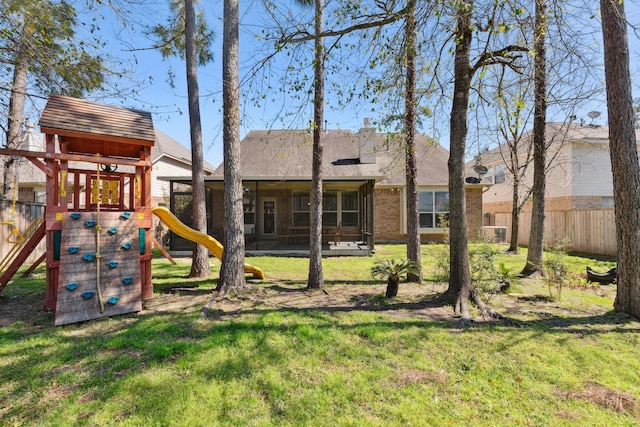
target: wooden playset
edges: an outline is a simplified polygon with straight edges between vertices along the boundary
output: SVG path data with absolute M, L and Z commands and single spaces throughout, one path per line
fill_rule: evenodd
M 46 206 L 44 219 L 20 245 L 0 277 L 0 289 L 4 287 L 41 240 L 46 237 L 46 276 L 45 309 L 56 313 L 55 324 L 59 325 L 142 310 L 142 301 L 152 297 L 151 267 L 152 223 L 151 198 L 151 149 L 156 138 L 150 113 L 60 96 L 50 96 L 41 117 L 40 128 L 46 139 L 46 152 L 0 149 L 0 155 L 24 156 L 46 174 Z

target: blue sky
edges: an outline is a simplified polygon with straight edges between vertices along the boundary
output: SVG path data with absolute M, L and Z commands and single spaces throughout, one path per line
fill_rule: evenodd
M 139 29 L 160 19 L 168 9 L 162 0 L 155 0 L 137 27 L 125 31 L 116 37 L 110 39 L 108 47 L 111 54 L 132 61 L 135 56 L 135 77 L 145 83 L 134 99 L 130 98 L 124 101 L 124 105 L 152 112 L 155 126 L 187 147 L 190 143 L 188 111 L 186 95 L 185 64 L 178 57 L 164 59 L 157 51 L 145 49 L 152 43 L 141 33 Z M 221 111 L 222 37 L 222 0 L 212 5 L 208 2 L 205 10 L 208 20 L 216 35 L 213 45 L 214 61 L 199 69 L 199 86 L 201 98 L 201 112 L 205 160 L 217 167 L 223 160 L 222 149 Z M 306 115 L 288 123 L 279 121 L 273 124 L 279 104 L 271 104 L 259 108 L 249 105 L 243 107 L 241 137 L 252 129 L 283 128 L 305 128 L 312 115 Z M 255 43 L 251 32 L 257 29 L 253 15 L 258 5 L 246 7 L 246 3 L 241 2 L 241 38 L 240 45 L 241 79 L 245 69 L 253 65 L 255 58 L 261 58 L 260 45 Z M 326 107 L 325 116 L 328 128 L 358 130 L 368 115 L 357 108 L 346 109 L 338 112 Z M 119 23 L 112 17 L 108 17 L 107 24 L 102 30 L 108 35 L 119 30 Z M 169 69 L 173 73 L 174 88 L 167 82 Z M 121 100 L 109 100 L 108 103 L 121 104 Z M 301 13 L 311 13 L 311 10 L 302 10 Z M 247 104 L 251 104 L 247 99 L 240 99 Z
M 137 50 L 134 54 L 131 49 L 144 49 L 149 47 L 151 42 L 142 35 L 140 29 L 160 19 L 167 11 L 168 0 L 154 0 L 146 3 L 138 24 L 129 30 L 120 33 L 119 38 L 110 38 L 108 48 L 111 54 L 132 62 L 135 55 L 132 73 L 145 84 L 136 97 L 125 101 L 126 106 L 138 108 L 152 112 L 155 126 L 186 146 L 190 145 L 184 62 L 177 58 L 163 59 L 156 50 Z M 209 22 L 216 34 L 214 42 L 214 61 L 199 70 L 199 74 L 205 160 L 217 167 L 222 161 L 221 103 L 222 33 L 222 0 L 203 2 Z M 251 129 L 284 128 L 302 128 L 308 125 L 311 110 L 309 105 L 306 114 L 273 123 L 280 105 L 273 104 L 257 108 L 246 101 L 243 111 L 242 137 Z M 257 30 L 256 12 L 259 5 L 240 1 L 241 11 L 241 33 L 240 50 L 241 73 L 261 55 L 260 45 L 250 33 Z M 362 125 L 364 118 L 379 119 L 369 110 L 361 105 L 342 108 L 324 108 L 328 128 L 357 131 Z M 630 31 L 632 65 L 635 84 L 635 97 L 640 96 L 640 45 L 634 33 Z M 595 121 L 599 124 L 606 124 L 606 107 L 603 94 L 601 99 L 591 102 L 578 111 L 577 117 L 590 121 L 586 114 L 590 111 L 599 111 L 603 114 Z M 626 2 L 627 16 L 630 22 L 640 24 L 640 6 Z M 109 16 L 103 29 L 111 37 L 120 25 Z M 448 129 L 441 129 L 439 140 L 443 146 L 448 147 Z M 173 71 L 175 88 L 168 84 L 168 69 Z M 311 14 L 310 10 L 296 9 L 297 14 Z M 549 117 L 549 121 L 565 119 Z M 117 105 L 121 101 L 107 101 Z M 442 124 L 448 126 L 448 120 Z

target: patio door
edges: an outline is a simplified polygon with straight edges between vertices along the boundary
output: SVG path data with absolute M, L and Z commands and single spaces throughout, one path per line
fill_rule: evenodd
M 261 198 L 260 204 L 260 208 L 261 212 L 260 231 L 262 235 L 267 236 L 276 236 L 276 198 Z

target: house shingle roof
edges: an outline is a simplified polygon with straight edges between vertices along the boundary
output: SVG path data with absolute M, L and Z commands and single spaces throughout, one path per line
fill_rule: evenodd
M 168 135 L 156 128 L 155 131 L 155 143 L 151 150 L 151 154 L 152 162 L 155 162 L 164 156 L 172 158 L 180 162 L 182 162 L 190 166 L 192 162 L 192 157 L 190 149 L 186 147 Z M 216 167 L 205 161 L 204 164 L 205 173 L 210 173 L 214 171 Z
M 241 174 L 244 179 L 310 180 L 312 175 L 312 154 L 313 138 L 312 133 L 300 130 L 261 130 L 250 132 L 241 142 Z M 376 163 L 360 163 L 359 158 L 360 134 L 342 130 L 329 130 L 323 136 L 323 180 L 374 179 L 381 185 L 405 185 L 404 153 L 398 135 L 375 134 Z M 448 172 L 447 167 L 448 151 L 433 140 L 423 135 L 416 135 L 416 158 L 418 166 L 418 175 L 417 180 L 419 185 L 448 185 Z M 224 163 L 217 168 L 213 176 L 223 176 L 224 167 Z

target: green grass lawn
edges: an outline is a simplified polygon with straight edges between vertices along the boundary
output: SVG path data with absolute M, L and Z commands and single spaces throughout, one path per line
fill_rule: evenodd
M 406 308 L 443 287 L 432 282 L 436 245 L 422 247 L 426 284 L 400 289 L 397 301 L 383 302 L 384 284 L 371 278 L 370 269 L 376 259 L 406 258 L 403 245 L 380 246 L 373 257 L 323 259 L 327 298 L 348 291 L 354 296 L 369 294 L 366 306 L 338 310 L 325 307 L 301 309 L 277 307 L 273 301 L 237 301 L 239 309 L 224 316 L 201 317 L 201 305 L 185 305 L 194 294 L 206 300 L 218 277 L 219 263 L 214 259 L 211 279 L 185 279 L 190 265 L 183 261 L 174 266 L 162 258 L 154 260 L 153 271 L 156 296 L 149 304 L 164 302 L 183 303 L 178 309 L 125 315 L 54 328 L 52 314 L 42 313 L 44 270 L 39 267 L 34 278 L 15 280 L 0 296 L 0 311 L 8 316 L 0 324 L 0 425 L 239 426 L 406 426 L 635 426 L 640 424 L 640 322 L 611 312 L 614 286 L 565 289 L 561 301 L 550 299 L 546 286 L 536 281 L 521 281 L 510 295 L 494 297 L 490 303 L 510 321 L 479 322 L 462 329 L 454 318 L 435 320 L 429 317 L 430 307 L 417 311 Z M 255 289 L 310 299 L 316 295 L 304 290 L 309 259 L 299 258 L 256 257 L 246 261 L 265 270 L 268 281 L 254 284 Z M 615 264 L 610 260 L 568 255 L 566 261 L 572 271 L 582 273 L 587 265 L 603 270 Z M 526 254 L 498 256 L 499 260 L 517 270 L 523 267 Z M 178 286 L 192 289 L 191 293 L 166 294 L 162 290 Z

